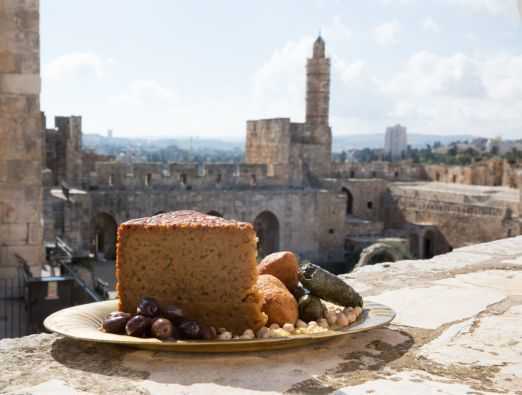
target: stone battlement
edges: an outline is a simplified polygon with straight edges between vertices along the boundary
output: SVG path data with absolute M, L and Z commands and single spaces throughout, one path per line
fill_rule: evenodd
M 114 161 L 110 162 L 95 162 L 95 171 L 89 173 L 84 180 L 84 187 L 88 189 L 210 189 L 233 189 L 278 187 L 287 186 L 287 180 L 277 175 L 277 167 L 261 164 L 219 164 L 173 163 L 164 164 L 160 163 L 126 163 Z
M 516 174 L 521 170 L 514 165 L 505 160 L 497 159 L 487 161 L 467 166 L 431 165 L 415 164 L 410 161 L 392 162 L 377 161 L 368 163 L 341 162 L 332 162 L 332 175 L 343 178 L 379 178 L 391 181 L 430 181 L 471 185 L 502 186 L 519 189 L 522 185 L 521 178 Z
M 319 345 L 261 353 L 221 354 L 203 354 L 159 353 L 101 344 L 79 342 L 56 335 L 44 334 L 0 341 L 3 365 L 0 392 L 37 394 L 44 393 L 142 394 L 151 393 L 273 394 L 287 392 L 295 393 L 378 394 L 422 394 L 426 393 L 467 394 L 519 393 L 522 385 L 522 258 L 522 236 L 458 249 L 429 260 L 412 260 L 368 266 L 342 277 L 363 294 L 364 298 L 391 306 L 398 314 L 390 327 L 342 337 Z

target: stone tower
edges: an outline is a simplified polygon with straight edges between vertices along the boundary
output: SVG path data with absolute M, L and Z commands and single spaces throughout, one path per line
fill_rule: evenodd
M 39 38 L 39 0 L 0 0 L 0 196 L 0 277 L 9 277 L 16 273 L 17 261 L 16 254 L 26 260 L 34 269 L 34 274 L 43 262 L 42 189 L 41 171 L 42 167 L 42 120 L 40 112 L 40 61 Z
M 331 161 L 332 135 L 329 123 L 330 79 L 330 59 L 326 57 L 326 51 L 324 39 L 320 35 L 313 44 L 313 57 L 307 60 L 306 71 L 307 82 L 306 91 L 306 111 L 305 134 L 309 140 L 310 147 L 310 152 L 304 152 L 305 161 L 309 164 L 309 169 L 310 173 L 316 176 L 328 176 L 330 171 Z
M 329 126 L 329 109 L 330 87 L 330 59 L 325 57 L 325 43 L 320 35 L 316 40 L 313 46 L 313 57 L 307 60 L 306 72 L 307 76 L 306 98 L 306 123 L 315 126 Z

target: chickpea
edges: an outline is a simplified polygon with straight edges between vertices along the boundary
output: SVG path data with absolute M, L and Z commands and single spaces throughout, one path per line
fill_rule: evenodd
M 319 320 L 318 321 L 318 325 L 323 328 L 327 329 L 329 328 L 329 324 L 327 320 L 323 318 Z
M 225 332 L 220 333 L 217 338 L 220 340 L 231 340 L 232 338 L 232 333 L 227 331 L 223 331 Z
M 307 328 L 308 324 L 305 322 L 299 319 L 296 324 L 296 327 L 300 329 L 305 328 Z
M 336 324 L 341 327 L 345 327 L 345 326 L 349 325 L 350 322 L 349 321 L 345 314 L 341 313 L 337 315 L 337 317 Z
M 263 327 L 258 330 L 256 337 L 260 339 L 265 339 L 270 337 L 270 329 L 266 327 Z
M 252 329 L 246 329 L 243 333 L 241 337 L 239 338 L 246 340 L 250 340 L 255 338 L 255 335 Z
M 295 332 L 295 328 L 293 324 L 291 323 L 286 323 L 283 325 L 283 329 L 290 333 L 291 333 Z
M 275 330 L 280 328 L 280 326 L 276 323 L 272 323 L 274 324 L 271 324 L 269 328 L 272 330 Z
M 332 326 L 336 323 L 337 317 L 336 311 L 330 310 L 326 313 L 326 319 L 329 325 Z

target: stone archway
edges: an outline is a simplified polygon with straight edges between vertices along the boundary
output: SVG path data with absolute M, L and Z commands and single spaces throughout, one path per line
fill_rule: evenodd
M 211 210 L 207 212 L 207 215 L 216 216 L 214 217 L 219 217 L 223 218 L 225 216 L 219 212 L 215 210 Z
M 434 257 L 435 255 L 435 235 L 433 231 L 429 230 L 425 232 L 423 239 L 423 258 L 426 259 L 430 259 Z
M 258 256 L 262 258 L 263 257 L 279 250 L 279 222 L 276 216 L 271 211 L 262 211 L 255 219 L 253 224 L 257 234 L 258 240 Z
M 117 223 L 112 215 L 105 213 L 100 213 L 96 215 L 95 222 L 96 251 L 97 254 L 103 255 L 106 259 L 113 260 L 116 258 L 116 245 Z
M 353 200 L 354 202 L 353 196 L 349 189 L 345 187 L 342 188 L 342 193 L 345 194 L 347 199 L 346 204 L 346 209 L 345 211 L 346 215 L 352 215 L 353 213 Z
M 355 269 L 368 265 L 372 265 L 385 262 L 394 262 L 402 259 L 403 257 L 400 251 L 397 250 L 393 247 L 387 244 L 381 243 L 375 243 L 366 248 L 361 252 L 360 257 Z

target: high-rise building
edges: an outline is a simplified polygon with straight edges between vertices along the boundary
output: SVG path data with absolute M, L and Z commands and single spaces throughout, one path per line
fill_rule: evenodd
M 398 160 L 402 158 L 407 149 L 407 128 L 398 124 L 392 127 L 387 127 L 385 135 L 385 145 L 384 149 L 386 158 L 393 160 Z

